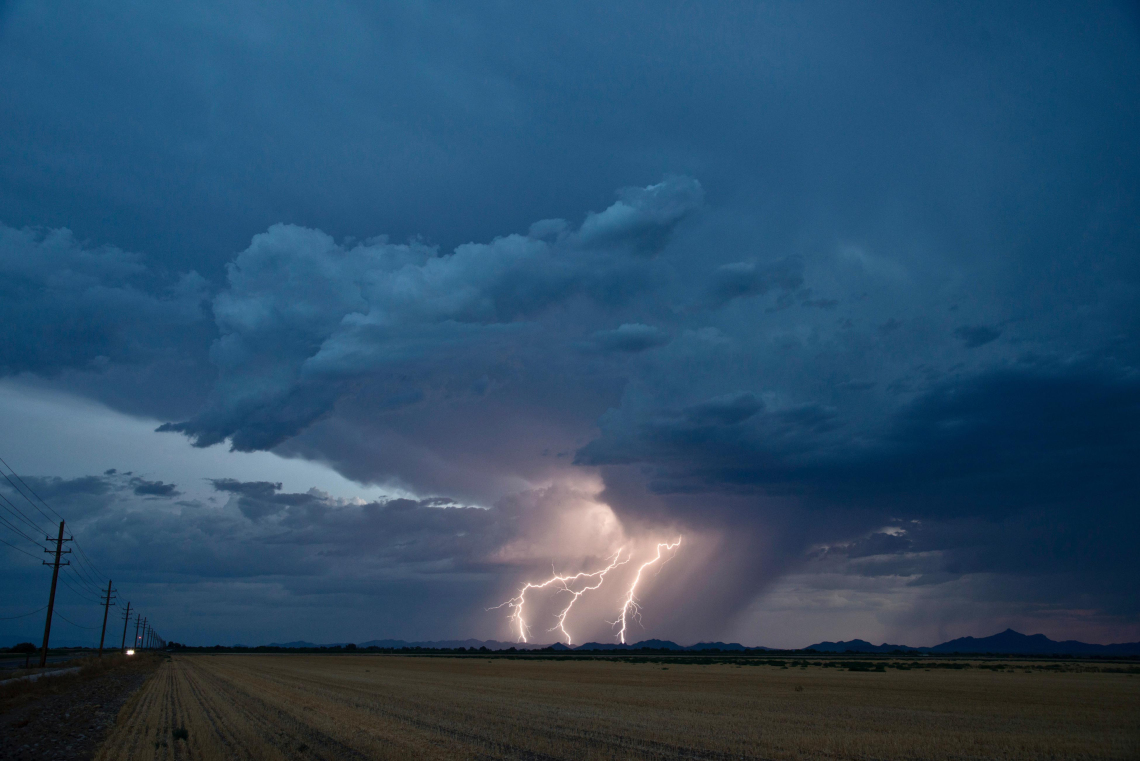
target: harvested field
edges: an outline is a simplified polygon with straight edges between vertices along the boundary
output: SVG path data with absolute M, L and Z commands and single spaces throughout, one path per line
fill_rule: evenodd
M 986 668 L 853 671 L 837 668 L 590 660 L 582 661 L 466 657 L 202 655 L 178 656 L 165 663 L 125 707 L 97 757 L 103 761 L 163 759 L 370 759 L 374 758 L 663 759 L 792 759 L 825 758 L 892 759 L 1123 759 L 1140 757 L 1140 675 L 1067 668 L 1027 671 L 1024 663 L 997 671 Z

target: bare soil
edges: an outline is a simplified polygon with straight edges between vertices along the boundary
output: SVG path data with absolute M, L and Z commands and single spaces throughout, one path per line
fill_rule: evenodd
M 34 682 L 11 683 L 0 687 L 0 760 L 27 761 L 45 759 L 91 759 L 113 725 L 120 710 L 134 692 L 138 690 L 162 660 L 158 657 L 136 657 L 133 661 L 117 655 L 106 655 L 101 663 L 94 659 L 53 666 L 82 666 L 79 673 L 44 677 Z

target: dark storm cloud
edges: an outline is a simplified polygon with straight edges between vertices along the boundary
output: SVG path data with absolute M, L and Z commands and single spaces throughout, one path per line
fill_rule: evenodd
M 578 244 L 586 248 L 628 248 L 636 252 L 649 255 L 657 253 L 664 247 L 674 226 L 703 202 L 704 193 L 700 185 L 685 177 L 673 177 L 659 184 L 644 188 L 626 188 L 619 193 L 619 201 L 600 213 L 589 213 L 578 232 Z
M 76 496 L 100 496 L 108 493 L 112 490 L 114 481 L 106 477 L 88 476 L 69 479 L 56 477 L 44 477 L 28 476 L 23 478 L 29 485 L 34 494 L 38 494 L 48 499 L 66 499 Z
M 172 497 L 181 495 L 175 484 L 165 483 L 161 480 L 151 481 L 139 477 L 131 478 L 130 483 L 135 494 L 141 496 Z
M 762 409 L 763 405 L 756 397 L 748 393 L 728 396 L 712 399 L 684 410 L 680 416 L 684 426 L 700 427 L 719 426 L 731 426 L 742 422 L 754 416 Z
M 994 341 L 1000 337 L 1002 330 L 987 326 L 964 326 L 958 328 L 954 331 L 954 335 L 965 344 L 966 348 L 976 348 L 985 345 Z
M 1034 621 L 1084 605 L 1093 619 L 1110 628 L 1135 619 L 1137 588 L 1129 544 L 1140 524 L 1132 507 L 1140 497 L 1133 464 L 1140 455 L 1140 386 L 1133 371 L 1096 364 L 1029 366 L 983 374 L 963 382 L 945 382 L 900 408 L 876 436 L 853 430 L 849 421 L 815 413 L 777 417 L 769 409 L 744 422 L 696 427 L 684 418 L 653 418 L 631 429 L 627 420 L 616 430 L 603 423 L 604 436 L 578 452 L 579 462 L 641 467 L 666 515 L 696 515 L 699 509 L 713 525 L 725 520 L 716 504 L 735 492 L 731 520 L 739 527 L 781 525 L 789 499 L 801 510 L 795 530 L 785 525 L 780 530 L 803 545 L 840 540 L 859 526 L 884 525 L 902 517 L 916 521 L 899 534 L 874 533 L 831 549 L 849 558 L 878 558 L 842 566 L 841 574 L 911 578 L 909 583 L 930 586 L 923 599 L 936 610 L 967 583 L 979 591 L 977 578 L 987 578 L 985 595 L 1002 596 L 1000 577 L 1015 577 L 1022 600 L 1011 599 L 1008 610 Z M 1027 591 L 1031 577 L 1052 587 L 1053 595 Z M 615 473 L 606 483 L 621 483 Z M 805 572 L 822 573 L 809 564 Z
M 409 6 L 312 6 L 85 9 L 26 3 L 9 9 L 0 35 L 0 207 L 1 314 L 10 328 L 0 370 L 159 419 L 197 443 L 316 459 L 355 479 L 487 506 L 584 470 L 604 476 L 607 500 L 629 526 L 695 525 L 730 537 L 707 576 L 744 579 L 737 589 L 699 589 L 678 619 L 714 628 L 820 547 L 821 585 L 893 573 L 925 588 L 1001 597 L 1003 579 L 1026 598 L 1079 609 L 1082 585 L 1100 590 L 1090 604 L 1136 627 L 1135 565 L 1123 543 L 1134 522 L 1140 304 L 1140 100 L 1135 15 L 1112 4 L 996 6 L 586 3 L 485 9 L 431 2 Z M 423 558 L 423 567 L 467 567 L 514 535 L 525 509 L 478 511 L 411 500 L 359 506 L 266 483 L 218 479 L 224 510 L 180 524 L 159 508 L 175 487 L 157 480 L 131 537 L 186 535 L 185 565 L 204 573 L 287 573 L 308 590 L 332 560 L 316 551 L 243 559 L 236 537 L 332 552 L 377 526 L 393 532 L 385 557 Z M 109 474 L 101 482 L 56 484 L 60 499 L 118 500 L 134 476 Z
M 721 306 L 733 299 L 765 294 L 777 288 L 789 291 L 795 290 L 803 284 L 802 262 L 793 256 L 767 265 L 760 265 L 755 262 L 738 262 L 722 265 L 714 271 L 708 290 L 708 298 L 711 305 L 715 307 Z
M 944 381 L 898 409 L 875 436 L 865 432 L 854 442 L 851 422 L 833 410 L 810 405 L 778 411 L 765 409 L 749 394 L 709 400 L 678 415 L 658 416 L 636 422 L 614 416 L 602 422 L 603 435 L 578 452 L 577 462 L 590 465 L 645 463 L 654 466 L 656 491 L 742 489 L 796 493 L 834 506 L 877 505 L 886 511 L 903 509 L 916 516 L 1014 512 L 1030 507 L 1094 499 L 1099 509 L 1113 512 L 1140 495 L 1129 465 L 1140 453 L 1140 384 L 1131 370 L 1096 364 L 1056 365 L 1049 363 L 993 371 L 962 380 Z
M 894 555 L 909 552 L 914 546 L 913 541 L 903 532 L 895 533 L 875 532 L 851 542 L 826 548 L 822 554 L 839 554 L 851 558 L 878 557 L 888 555 Z
M 199 447 L 229 439 L 236 450 L 268 449 L 295 435 L 328 412 L 356 379 L 371 375 L 419 376 L 428 384 L 431 372 L 455 373 L 452 367 L 461 357 L 474 382 L 498 346 L 522 341 L 534 322 L 556 307 L 578 298 L 603 309 L 619 307 L 652 278 L 641 259 L 658 251 L 676 225 L 700 206 L 703 196 L 699 182 L 678 176 L 647 188 L 621 191 L 620 200 L 601 213 L 590 214 L 580 228 L 551 242 L 512 234 L 485 244 L 465 244 L 444 257 L 421 245 L 394 245 L 381 240 L 345 248 L 320 231 L 280 225 L 257 237 L 229 268 L 228 288 L 216 297 L 214 309 L 221 335 L 211 353 L 222 374 L 209 407 L 192 420 L 163 426 L 162 430 L 188 433 Z M 423 387 L 392 386 L 381 405 L 392 410 L 422 400 Z M 613 349 L 640 329 L 628 326 Z
M 269 482 L 243 482 L 232 479 L 216 479 L 211 482 L 216 490 L 237 495 L 237 504 L 243 515 L 252 520 L 257 520 L 270 516 L 277 515 L 291 508 L 321 508 L 328 500 L 318 493 L 280 494 L 282 484 Z
M 624 352 L 633 353 L 644 351 L 668 343 L 669 336 L 657 327 L 634 323 L 636 324 L 624 324 L 613 330 L 599 331 L 593 334 L 593 340 L 597 347 L 604 351 Z
M 202 320 L 206 281 L 193 272 L 177 277 L 163 277 L 148 266 L 143 257 L 110 246 L 93 248 L 80 244 L 66 228 L 45 233 L 0 226 L 0 317 L 8 329 L 6 339 L 0 347 L 0 370 L 8 375 L 26 371 L 51 376 L 66 368 L 101 367 L 113 362 L 143 363 L 155 360 L 159 354 L 176 350 L 186 326 Z

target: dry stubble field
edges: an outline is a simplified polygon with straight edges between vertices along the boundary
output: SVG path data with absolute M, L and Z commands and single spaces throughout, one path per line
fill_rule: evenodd
M 1140 675 L 1111 673 L 995 672 L 977 669 L 855 673 L 836 669 L 751 666 L 397 656 L 190 655 L 168 660 L 125 707 L 97 758 L 103 761 L 158 759 L 433 758 L 603 759 L 607 758 L 704 759 L 753 758 L 965 759 L 1140 758 Z

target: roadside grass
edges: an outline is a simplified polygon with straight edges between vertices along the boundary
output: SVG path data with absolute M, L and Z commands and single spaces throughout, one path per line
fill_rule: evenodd
M 153 669 L 166 656 L 151 654 L 128 656 L 116 653 L 107 653 L 101 658 L 89 656 L 51 664 L 49 669 L 80 667 L 78 672 L 48 676 L 32 681 L 26 680 L 10 681 L 0 685 L 0 712 L 8 711 L 30 700 L 34 700 L 45 695 L 66 693 L 72 689 L 76 682 L 90 680 L 112 671 L 126 670 L 147 671 Z M 41 673 L 40 669 L 19 672 L 10 678 L 22 675 Z

